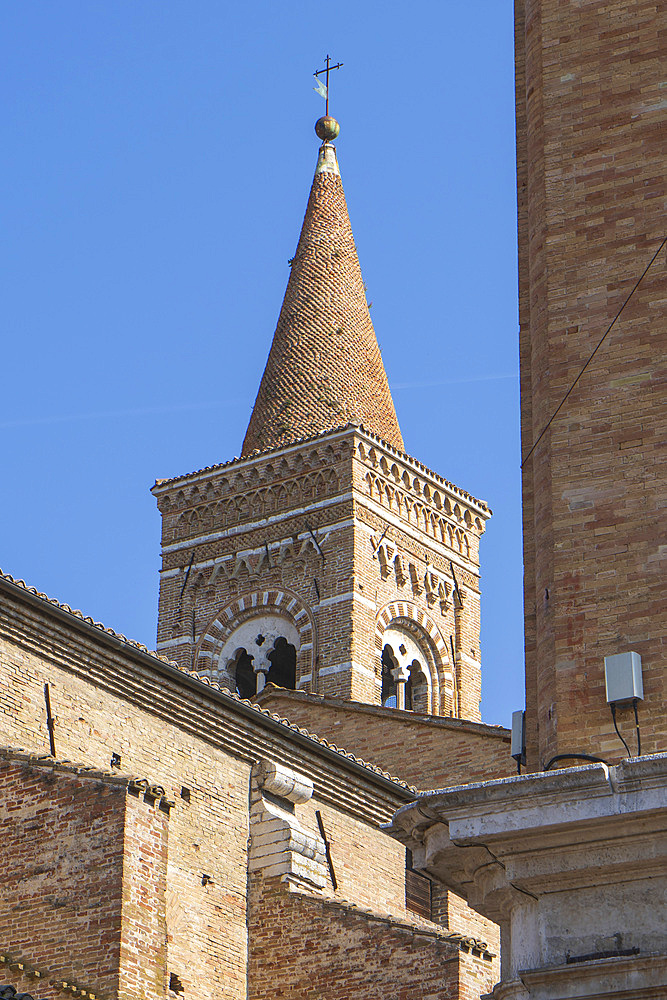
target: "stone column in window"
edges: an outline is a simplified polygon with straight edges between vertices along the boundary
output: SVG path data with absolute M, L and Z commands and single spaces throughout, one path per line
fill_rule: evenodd
M 410 676 L 410 671 L 407 664 L 400 664 L 392 669 L 392 675 L 396 683 L 396 689 L 397 693 L 396 698 L 397 702 L 396 707 L 399 709 L 405 709 L 405 686 Z
M 271 667 L 270 663 L 265 657 L 260 654 L 255 657 L 253 663 L 253 669 L 256 675 L 256 693 L 259 694 L 265 688 L 268 673 Z

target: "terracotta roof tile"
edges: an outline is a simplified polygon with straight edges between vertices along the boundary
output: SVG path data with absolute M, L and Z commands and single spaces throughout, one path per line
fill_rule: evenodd
M 406 790 L 416 794 L 417 789 L 380 768 L 356 756 L 261 706 L 238 696 L 215 682 L 199 676 L 196 672 L 182 668 L 176 663 L 155 652 L 149 651 L 147 647 L 131 640 L 76 610 L 30 587 L 22 580 L 18 580 L 0 570 L 0 579 L 36 597 L 40 600 L 70 614 L 84 623 L 91 626 L 139 651 L 165 663 L 174 670 L 214 689 L 232 703 L 238 703 L 253 710 L 258 716 L 267 718 L 323 747 Z M 40 759 L 46 764 L 53 763 L 54 759 L 47 755 Z
M 155 651 L 149 650 L 147 646 L 130 639 L 88 616 L 84 615 L 81 611 L 50 597 L 25 583 L 22 579 L 18 579 L 0 570 L 0 579 L 13 585 L 64 611 L 120 641 L 136 649 L 171 665 L 176 666 L 174 662 Z

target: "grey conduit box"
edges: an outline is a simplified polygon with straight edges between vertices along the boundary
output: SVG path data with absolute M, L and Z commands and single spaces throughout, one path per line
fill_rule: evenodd
M 511 756 L 515 759 L 522 758 L 525 752 L 525 713 L 522 709 L 512 712 L 511 745 Z
M 635 652 L 627 652 L 604 657 L 605 671 L 606 697 L 609 704 L 637 699 L 643 700 L 643 684 L 642 679 L 641 656 Z

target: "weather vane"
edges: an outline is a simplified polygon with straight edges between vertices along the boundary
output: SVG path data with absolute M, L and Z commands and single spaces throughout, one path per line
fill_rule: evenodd
M 341 68 L 344 63 L 331 64 L 330 56 L 327 53 L 326 60 L 326 64 L 324 68 L 315 72 L 314 76 L 317 86 L 313 88 L 319 95 L 325 98 L 326 103 L 325 116 L 319 119 L 315 126 L 315 130 L 318 136 L 325 142 L 334 139 L 338 136 L 340 129 L 338 122 L 329 116 L 329 75 L 330 71 Z M 320 77 L 323 73 L 325 77 L 325 83 L 323 84 Z

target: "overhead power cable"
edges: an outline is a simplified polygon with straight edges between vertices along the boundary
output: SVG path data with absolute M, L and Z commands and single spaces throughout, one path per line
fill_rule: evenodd
M 602 337 L 554 412 L 521 463 L 521 469 L 528 460 L 553 421 L 574 389 L 613 327 L 661 251 L 667 242 L 667 236 L 662 241 L 644 270 L 631 290 Z

